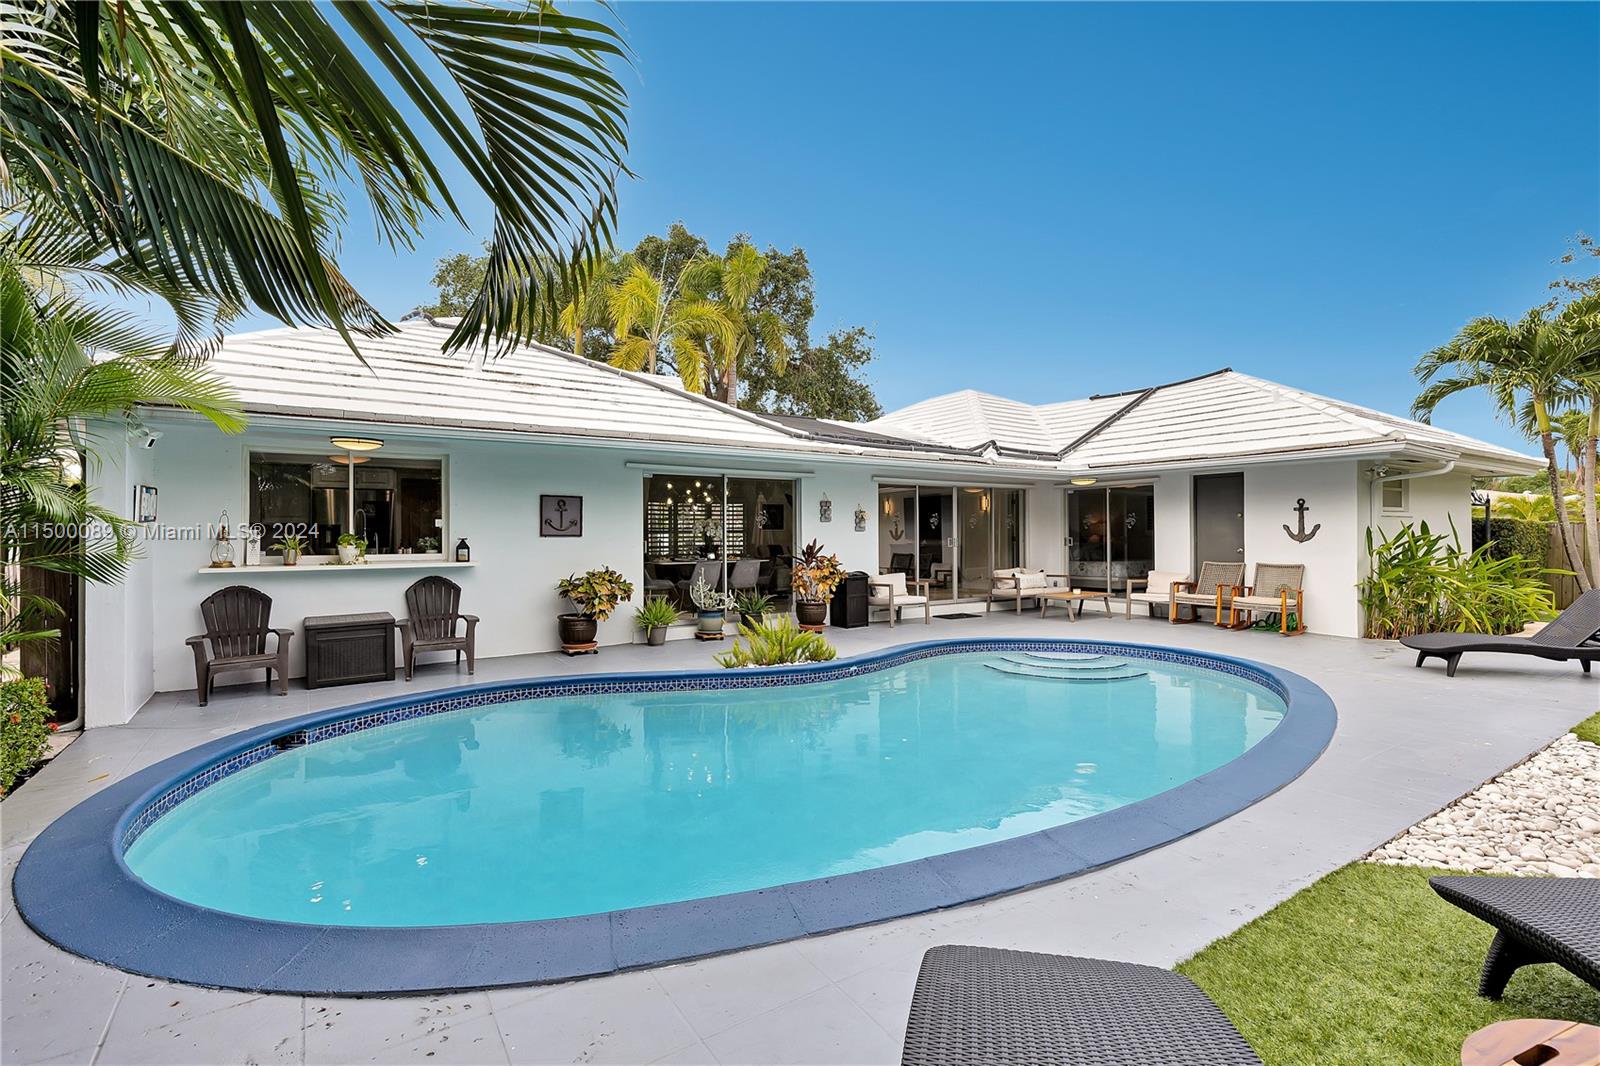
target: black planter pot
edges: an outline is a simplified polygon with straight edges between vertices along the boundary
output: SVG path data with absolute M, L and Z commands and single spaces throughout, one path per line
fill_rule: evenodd
M 646 632 L 648 646 L 661 646 L 665 644 L 667 633 L 667 626 L 650 626 Z
M 828 607 L 826 603 L 815 603 L 800 601 L 795 604 L 795 610 L 797 619 L 800 625 L 820 626 L 826 623 Z
M 581 614 L 569 613 L 558 615 L 558 623 L 561 642 L 566 647 L 595 643 L 597 624 L 594 618 Z

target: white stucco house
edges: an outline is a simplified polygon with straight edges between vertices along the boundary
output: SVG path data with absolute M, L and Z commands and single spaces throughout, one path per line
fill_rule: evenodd
M 1306 564 L 1308 629 L 1347 637 L 1361 632 L 1357 588 L 1365 566 L 1364 530 L 1418 519 L 1467 531 L 1473 476 L 1539 471 L 1540 461 L 1480 441 L 1227 370 L 1143 390 L 1035 405 L 970 391 L 934 397 L 862 426 L 748 413 L 685 392 L 671 379 L 627 373 L 558 351 L 528 347 L 492 360 L 440 354 L 446 326 L 414 319 L 393 335 L 360 342 L 365 368 L 331 329 L 277 329 L 228 337 L 211 364 L 237 391 L 251 420 L 246 433 L 227 437 L 199 418 L 160 409 L 144 413 L 145 432 L 113 445 L 90 481 L 98 502 L 145 521 L 143 551 L 126 582 L 86 588 L 81 637 L 86 725 L 123 723 L 155 692 L 195 687 L 187 635 L 201 631 L 198 603 L 225 584 L 250 584 L 273 597 L 273 625 L 294 628 L 304 616 L 373 611 L 404 614 L 403 591 L 422 574 L 442 573 L 461 586 L 463 610 L 477 615 L 480 658 L 558 648 L 556 579 L 603 564 L 624 572 L 644 594 L 680 598 L 697 563 L 743 567 L 744 583 L 784 596 L 790 555 L 815 537 L 852 570 L 905 572 L 930 581 L 935 614 L 980 605 L 996 568 L 1027 564 L 1120 595 L 1129 579 L 1153 569 L 1190 573 L 1204 559 Z M 244 559 L 245 528 L 263 530 L 267 547 L 286 531 L 306 534 L 309 555 L 292 568 L 269 550 Z M 341 532 L 367 537 L 367 564 L 326 566 Z M 233 531 L 234 567 L 212 569 L 212 538 L 225 511 Z M 636 640 L 629 607 L 601 626 L 601 644 Z M 333 440 L 356 437 L 378 446 L 358 452 Z M 303 671 L 303 641 L 294 641 L 292 674 Z M 1151 621 L 1151 641 L 1170 636 Z

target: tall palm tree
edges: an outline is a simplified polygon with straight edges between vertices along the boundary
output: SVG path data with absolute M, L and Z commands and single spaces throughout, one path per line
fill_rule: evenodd
M 611 290 L 609 302 L 616 340 L 609 362 L 623 369 L 656 373 L 659 363 L 670 362 L 687 390 L 698 394 L 705 392 L 709 359 L 706 343 L 709 339 L 731 346 L 737 328 L 716 302 L 707 297 L 717 277 L 718 265 L 714 259 L 706 258 L 689 262 L 670 285 L 637 261 Z
M 195 357 L 175 351 L 170 341 L 139 328 L 128 312 L 93 307 L 70 293 L 47 293 L 31 287 L 13 257 L 0 257 L 0 497 L 0 655 L 15 644 L 54 636 L 49 621 L 59 605 L 25 591 L 19 578 L 23 567 L 54 571 L 96 582 L 118 581 L 137 552 L 133 524 L 114 509 L 97 504 L 85 493 L 80 472 L 83 464 L 98 464 L 109 434 L 123 433 L 141 405 L 159 405 L 198 412 L 229 433 L 243 429 L 243 420 L 230 390 Z M 93 358 L 93 352 L 117 351 L 115 358 Z M 75 530 L 91 530 L 93 535 L 76 536 Z
M 1540 443 L 1546 463 L 1548 490 L 1557 516 L 1565 512 L 1552 413 L 1578 399 L 1575 377 L 1581 360 L 1581 348 L 1570 321 L 1548 317 L 1544 308 L 1535 308 L 1514 324 L 1488 316 L 1473 319 L 1448 343 L 1428 353 L 1420 359 L 1414 371 L 1424 387 L 1413 404 L 1413 416 L 1427 422 L 1438 404 L 1447 397 L 1467 390 L 1482 389 L 1490 393 L 1499 411 Z M 1575 544 L 1567 523 L 1559 520 L 1555 525 L 1564 555 L 1582 590 L 1594 588 L 1580 548 Z
M 631 270 L 633 263 L 631 256 L 608 251 L 585 264 L 585 276 L 560 311 L 559 326 L 563 334 L 569 337 L 575 354 L 584 355 L 589 333 L 594 330 L 610 330 L 614 324 L 611 306 L 611 295 L 616 286 Z
M 43 3 L 3 1 L 0 7 L 0 198 L 31 213 L 49 208 L 70 219 L 87 245 L 159 288 L 191 290 L 231 307 L 255 306 L 289 323 L 313 322 L 377 332 L 391 327 L 340 273 L 334 259 L 345 208 L 335 182 L 349 176 L 363 188 L 379 232 L 394 247 L 408 247 L 427 215 L 463 216 L 450 182 L 477 187 L 496 212 L 484 283 L 449 340 L 450 346 L 518 340 L 536 317 L 554 325 L 559 305 L 550 298 L 596 247 L 608 243 L 615 220 L 615 185 L 624 164 L 626 95 L 609 64 L 628 57 L 617 31 L 606 22 L 562 13 L 550 2 L 510 4 L 461 0 L 336 0 L 329 4 L 134 0 Z M 401 106 L 416 114 L 465 178 L 446 178 Z M 449 85 L 434 85 L 433 71 L 442 70 Z
M 766 266 L 766 259 L 751 245 L 739 242 L 718 261 L 714 300 L 735 328 L 725 337 L 708 338 L 708 347 L 713 365 L 718 372 L 721 400 L 730 405 L 737 405 L 740 372 L 760 347 L 772 362 L 772 369 L 781 375 L 787 367 L 790 349 L 783 319 L 770 309 L 757 309 L 754 304 Z
M 1561 317 L 1573 337 L 1576 348 L 1575 383 L 1587 406 L 1587 412 L 1573 411 L 1580 417 L 1570 419 L 1568 446 L 1578 455 L 1579 488 L 1582 499 L 1586 546 L 1590 563 L 1600 568 L 1600 501 L 1596 498 L 1600 487 L 1600 465 L 1596 465 L 1600 447 L 1600 292 L 1591 292 L 1575 299 L 1562 310 Z

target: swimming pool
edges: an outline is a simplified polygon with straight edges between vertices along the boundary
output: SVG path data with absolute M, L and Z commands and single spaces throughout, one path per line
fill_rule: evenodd
M 808 668 L 533 681 L 465 689 L 308 716 L 173 759 L 134 796 L 96 805 L 123 904 L 154 906 L 166 928 L 110 954 L 63 945 L 139 972 L 237 987 L 301 991 L 415 991 L 550 979 L 719 951 L 944 906 L 1069 875 L 1156 846 L 1246 806 L 1304 769 L 1332 734 L 1332 705 L 1304 678 L 1236 660 L 1131 645 L 1011 640 L 935 642 Z M 184 938 L 226 929 L 277 955 L 299 945 L 266 974 L 205 959 Z M 53 939 L 49 907 L 25 902 L 37 843 L 17 873 L 18 904 L 31 925 Z M 433 972 L 381 965 L 403 944 L 430 946 Z

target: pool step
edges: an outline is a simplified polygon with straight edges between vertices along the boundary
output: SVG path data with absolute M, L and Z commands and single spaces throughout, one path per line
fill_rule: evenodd
M 1088 663 L 1106 660 L 1110 657 L 1103 653 L 1057 653 L 1035 652 L 1020 652 L 1021 657 L 1030 660 L 1036 660 L 1047 663 Z M 1010 661 L 1016 661 L 1012 657 L 1006 656 Z
M 1120 671 L 1132 665 L 1125 660 L 1106 657 L 1100 657 L 1095 661 L 1053 661 L 1049 662 L 1037 661 L 1024 657 L 1009 656 L 1001 656 L 1001 660 L 1014 665 L 1056 672 L 1086 674 L 1108 671 Z
M 1081 683 L 1122 681 L 1148 676 L 1148 671 L 1132 669 L 1127 663 L 1115 668 L 1097 672 L 1080 669 L 1076 670 L 1065 670 L 1053 669 L 1030 664 L 1006 663 L 985 663 L 989 669 L 1014 676 L 1040 678 L 1058 681 Z

